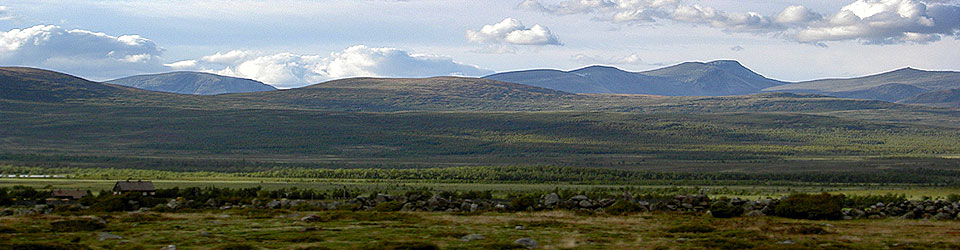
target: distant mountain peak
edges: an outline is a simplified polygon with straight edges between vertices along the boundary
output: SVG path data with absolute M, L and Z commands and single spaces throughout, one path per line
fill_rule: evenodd
M 603 65 L 592 65 L 586 67 L 571 71 L 569 72 L 575 72 L 594 71 L 624 71 L 616 67 Z
M 186 71 L 178 71 L 166 73 L 141 75 L 127 77 L 108 81 L 108 83 L 126 86 L 148 90 L 183 94 L 206 95 L 267 91 L 276 90 L 274 87 L 255 80 L 218 75 L 210 73 Z
M 909 67 L 906 67 L 892 71 L 891 73 L 896 72 L 926 72 L 928 71 L 918 69 L 911 67 L 907 66 Z
M 720 67 L 723 68 L 729 68 L 733 67 L 746 69 L 747 68 L 738 61 L 734 60 L 714 60 L 716 61 L 711 61 L 704 64 Z

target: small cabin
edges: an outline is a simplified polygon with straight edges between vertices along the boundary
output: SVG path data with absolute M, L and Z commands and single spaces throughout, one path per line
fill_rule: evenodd
M 78 200 L 86 196 L 88 192 L 81 190 L 54 190 L 50 193 L 53 198 L 65 200 Z
M 113 188 L 113 194 L 117 195 L 127 193 L 140 193 L 143 195 L 155 195 L 156 191 L 153 183 L 149 181 L 132 181 L 128 180 L 126 181 L 118 181 Z

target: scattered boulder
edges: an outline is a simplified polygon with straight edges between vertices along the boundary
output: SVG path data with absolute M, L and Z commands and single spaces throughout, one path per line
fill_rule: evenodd
M 281 208 L 283 203 L 277 200 L 272 200 L 274 201 L 270 201 L 267 205 L 268 208 L 277 209 Z
M 176 245 L 171 245 L 173 244 L 166 246 L 160 249 L 163 250 L 177 250 L 177 249 Z
M 101 232 L 97 234 L 98 241 L 113 240 L 117 240 L 122 239 L 122 237 L 118 235 L 113 234 L 108 232 Z
M 478 234 L 471 234 L 464 236 L 460 239 L 463 241 L 467 242 L 472 241 L 481 240 L 485 239 L 485 236 Z
M 930 218 L 933 220 L 951 220 L 954 218 L 950 214 L 942 212 L 940 213 L 938 213 Z
M 324 220 L 322 218 L 322 217 L 316 215 L 310 214 L 312 215 L 308 215 L 301 218 L 300 220 L 304 222 L 315 222 Z
M 560 203 L 561 200 L 558 194 L 554 193 L 553 193 L 546 195 L 542 200 L 542 204 L 546 206 L 551 207 L 555 206 Z
M 528 238 L 521 238 L 516 240 L 515 239 L 514 244 L 515 244 L 528 249 L 534 249 L 538 247 L 538 245 L 536 241 L 532 239 Z

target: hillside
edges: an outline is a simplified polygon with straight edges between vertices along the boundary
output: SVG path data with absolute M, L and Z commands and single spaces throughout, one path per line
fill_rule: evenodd
M 622 167 L 626 165 L 658 167 L 695 164 L 720 160 L 748 164 L 813 158 L 854 157 L 934 157 L 960 154 L 956 143 L 960 111 L 869 100 L 851 100 L 818 95 L 773 93 L 756 95 L 713 97 L 671 97 L 638 95 L 576 94 L 506 82 L 472 78 L 442 77 L 419 79 L 356 78 L 332 81 L 298 89 L 208 96 L 168 94 L 93 82 L 55 72 L 15 68 L 3 70 L 0 118 L 0 163 L 38 165 L 52 164 L 114 166 L 216 168 L 226 165 L 236 167 L 236 159 L 248 159 L 267 164 L 292 162 L 337 167 L 352 167 L 527 164 Z
M 782 82 L 766 78 L 744 67 L 736 61 L 715 61 L 705 63 L 693 62 L 645 72 L 628 72 L 613 67 L 593 66 L 571 71 L 543 70 L 533 70 L 501 73 L 488 76 L 483 78 L 519 83 L 577 93 L 604 93 L 627 94 L 641 94 L 675 96 L 716 96 L 739 95 L 758 93 L 761 89 L 782 84 Z
M 72 100 L 114 97 L 135 92 L 133 89 L 102 84 L 56 72 L 31 68 L 9 67 L 1 67 L 0 72 L 0 99 L 24 101 L 53 102 L 63 102 Z
M 960 88 L 956 89 L 951 89 L 947 90 L 933 91 L 925 93 L 909 98 L 899 101 L 902 103 L 917 104 L 921 104 L 937 106 L 960 108 Z
M 211 95 L 229 93 L 240 93 L 266 91 L 276 90 L 276 88 L 258 81 L 247 79 L 231 77 L 199 72 L 172 72 L 168 73 L 133 76 L 107 81 L 107 83 L 132 87 L 147 90 L 182 94 L 203 95 Z
M 813 93 L 848 98 L 854 98 L 896 101 L 911 97 L 924 92 L 960 88 L 960 72 L 940 71 L 928 71 L 908 68 L 869 76 L 845 79 L 829 79 L 809 81 L 766 88 L 762 91 L 769 92 Z
M 557 102 L 569 98 L 577 98 L 574 94 L 548 89 L 512 83 L 483 79 L 455 77 L 435 77 L 421 79 L 399 78 L 355 78 L 330 81 L 300 88 L 266 92 L 227 95 L 223 98 L 237 99 L 264 105 L 276 105 L 301 108 L 343 111 L 383 111 L 428 110 L 442 111 L 447 110 L 505 110 L 514 111 L 551 109 L 557 107 Z

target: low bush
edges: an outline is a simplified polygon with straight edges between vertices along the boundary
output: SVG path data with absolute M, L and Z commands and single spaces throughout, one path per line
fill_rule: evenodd
M 376 205 L 375 210 L 379 212 L 389 212 L 400 211 L 404 204 L 398 201 L 389 201 L 387 202 L 382 202 Z
M 744 210 L 742 206 L 738 206 L 731 204 L 728 200 L 722 199 L 711 203 L 709 210 L 712 216 L 718 218 L 728 218 L 737 217 L 743 214 Z
M 85 250 L 90 248 L 86 246 L 74 244 L 45 243 L 16 243 L 4 246 L 0 246 L 0 250 L 7 250 L 5 249 L 14 250 Z
M 249 244 L 239 243 L 229 243 L 231 244 L 227 244 L 216 247 L 215 250 L 254 250 L 258 249 L 257 247 Z
M 822 228 L 824 227 L 803 225 L 804 226 L 792 227 L 786 230 L 790 233 L 809 235 L 814 235 L 827 234 L 829 233 L 826 229 Z
M 638 212 L 642 212 L 642 207 L 633 202 L 626 200 L 619 200 L 603 210 L 608 214 L 613 215 L 620 215 Z
M 539 194 L 525 194 L 516 197 L 510 201 L 510 208 L 515 211 L 525 211 L 532 210 L 536 209 L 536 206 L 539 202 Z
M 674 233 L 709 233 L 715 231 L 714 227 L 708 225 L 696 224 L 692 224 L 690 225 L 683 225 L 674 227 L 667 229 L 667 232 Z
M 427 242 L 381 242 L 370 244 L 362 249 L 377 250 L 439 250 L 440 248 L 435 244 Z
M 844 195 L 832 195 L 828 193 L 817 194 L 815 195 L 799 193 L 788 196 L 782 200 L 774 209 L 774 215 L 787 218 L 821 220 L 836 220 L 842 218 L 842 212 L 844 201 Z
M 85 218 L 80 218 L 82 219 L 77 219 L 57 221 L 51 223 L 51 230 L 55 232 L 65 232 L 88 231 L 93 231 L 105 228 L 106 226 L 105 224 L 93 219 Z
M 960 202 L 960 194 L 950 194 L 947 196 L 947 200 L 950 202 Z

